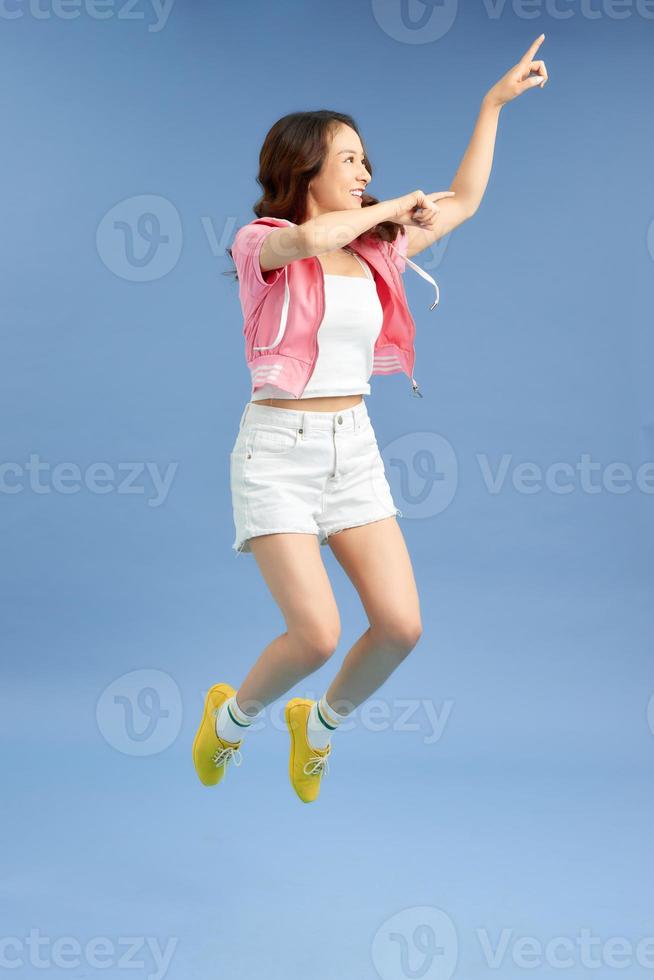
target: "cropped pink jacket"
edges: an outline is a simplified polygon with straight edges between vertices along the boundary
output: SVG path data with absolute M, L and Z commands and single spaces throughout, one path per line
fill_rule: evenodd
M 324 315 L 324 278 L 321 264 L 317 257 L 294 260 L 281 268 L 262 272 L 259 257 L 264 238 L 276 227 L 294 224 L 286 219 L 271 217 L 256 218 L 238 230 L 231 247 L 239 279 L 239 296 L 243 312 L 246 362 L 251 374 L 251 394 L 268 382 L 300 399 L 313 372 L 318 354 L 318 330 Z M 352 240 L 347 247 L 367 261 L 372 269 L 383 311 L 382 327 L 374 346 L 373 375 L 404 372 L 411 380 L 413 394 L 423 397 L 413 375 L 415 360 L 415 322 L 410 312 L 402 278 L 406 263 L 434 287 L 436 295 L 431 310 L 439 304 L 439 289 L 434 279 L 406 256 L 408 236 L 403 226 L 399 239 L 399 248 L 390 242 L 361 239 Z

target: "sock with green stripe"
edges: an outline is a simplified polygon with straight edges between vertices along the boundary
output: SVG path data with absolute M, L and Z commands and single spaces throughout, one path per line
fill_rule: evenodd
M 328 703 L 324 694 L 319 700 L 313 703 L 307 719 L 307 738 L 309 743 L 313 748 L 324 749 L 328 746 L 331 736 L 345 716 L 337 713 Z
M 233 743 L 241 741 L 250 726 L 259 716 L 262 712 L 263 708 L 254 715 L 245 714 L 240 708 L 235 695 L 226 700 L 221 707 L 216 718 L 216 734 L 225 741 Z

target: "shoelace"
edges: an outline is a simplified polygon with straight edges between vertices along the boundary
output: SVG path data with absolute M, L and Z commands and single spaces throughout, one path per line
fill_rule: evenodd
M 240 750 L 230 747 L 225 747 L 225 748 L 217 750 L 212 757 L 211 761 L 218 767 L 233 762 L 236 766 L 240 766 L 242 761 Z
M 303 770 L 306 775 L 328 775 L 329 769 L 328 756 L 312 756 L 305 765 Z

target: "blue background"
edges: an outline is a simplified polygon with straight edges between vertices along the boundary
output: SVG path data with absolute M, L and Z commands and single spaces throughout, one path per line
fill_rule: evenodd
M 621 937 L 634 945 L 654 933 L 651 879 L 654 736 L 652 656 L 652 494 L 636 484 L 637 467 L 654 459 L 652 292 L 654 273 L 651 65 L 654 22 L 634 7 L 568 5 L 569 18 L 535 7 L 408 3 L 409 16 L 435 18 L 433 38 L 403 24 L 401 3 L 210 4 L 176 2 L 163 23 L 147 3 L 108 6 L 103 21 L 81 5 L 69 20 L 47 4 L 5 6 L 0 35 L 3 114 L 2 463 L 1 522 L 3 846 L 0 882 L 3 938 L 17 937 L 24 966 L 14 976 L 42 976 L 24 945 L 30 928 L 54 939 L 108 937 L 118 951 L 125 935 L 174 945 L 168 978 L 284 977 L 456 980 L 524 977 L 514 944 L 521 937 Z M 375 169 L 370 190 L 380 199 L 448 188 L 471 135 L 482 96 L 541 33 L 550 81 L 502 109 L 490 185 L 475 217 L 416 259 L 441 286 L 441 307 L 430 314 L 432 288 L 407 268 L 404 279 L 417 327 L 415 374 L 425 397 L 413 399 L 407 376 L 375 377 L 368 402 L 419 584 L 425 633 L 413 653 L 372 698 L 395 720 L 378 731 L 362 719 L 333 737 L 332 769 L 314 806 L 301 805 L 288 783 L 283 698 L 243 746 L 243 761 L 215 791 L 199 785 L 190 751 L 207 687 L 222 679 L 238 686 L 256 656 L 285 626 L 252 557 L 234 556 L 228 457 L 249 392 L 238 294 L 224 249 L 252 213 L 259 148 L 272 122 L 291 110 L 331 108 L 355 115 Z M 342 612 L 342 641 L 332 661 L 287 695 L 319 696 L 366 623 L 357 594 L 327 547 L 322 552 Z M 593 494 L 573 475 L 570 492 L 523 492 L 511 480 L 519 463 L 578 465 L 585 453 L 598 465 Z M 449 503 L 441 507 L 438 486 L 422 505 L 410 448 L 438 436 L 450 446 Z M 532 976 L 651 977 L 633 954 L 626 972 L 601 960 L 558 969 L 544 951 Z M 432 932 L 445 951 L 429 958 L 421 950 L 423 906 L 440 910 L 457 934 Z M 52 966 L 47 975 L 123 977 L 116 955 L 108 968 Z M 500 970 L 490 968 L 477 929 L 495 946 L 504 928 L 511 936 Z M 631 469 L 625 493 L 610 492 L 601 480 L 616 461 Z M 496 494 L 487 488 L 483 460 L 494 472 L 506 455 L 509 473 Z M 158 230 L 141 223 L 144 195 L 157 195 Z M 56 480 L 54 466 L 78 466 L 79 487 Z M 143 948 L 129 976 L 157 975 Z M 105 463 L 105 493 L 87 481 L 97 463 Z M 431 739 L 426 702 L 447 721 Z M 40 491 L 26 470 L 31 456 L 43 463 Z M 171 484 L 158 493 L 151 473 L 170 468 Z

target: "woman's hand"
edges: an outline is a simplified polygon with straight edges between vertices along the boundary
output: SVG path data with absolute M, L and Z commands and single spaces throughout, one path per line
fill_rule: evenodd
M 533 57 L 545 38 L 545 34 L 541 34 L 531 45 L 517 64 L 506 73 L 486 94 L 483 101 L 492 106 L 500 107 L 537 85 L 543 88 L 548 79 L 548 74 L 543 60 L 534 61 Z M 531 77 L 530 72 L 537 72 Z
M 392 219 L 395 223 L 423 228 L 429 228 L 434 218 L 439 214 L 440 210 L 435 202 L 440 199 L 453 196 L 456 192 L 452 191 L 436 192 L 426 194 L 421 190 L 417 190 L 394 200 L 395 211 Z

